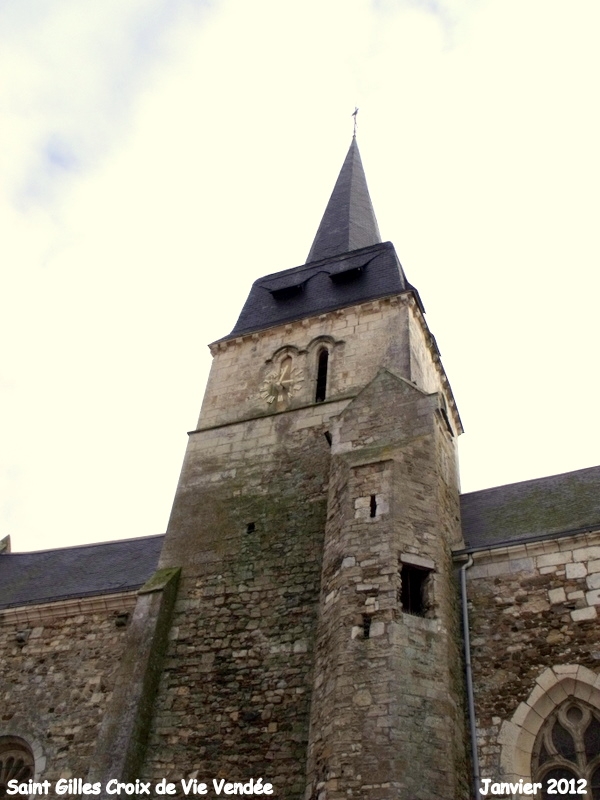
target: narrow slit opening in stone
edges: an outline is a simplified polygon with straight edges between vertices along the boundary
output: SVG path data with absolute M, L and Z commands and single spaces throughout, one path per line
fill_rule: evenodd
M 368 639 L 370 636 L 371 616 L 366 614 L 363 617 L 363 638 Z
M 376 517 L 377 508 L 377 504 L 376 495 L 372 494 L 370 497 L 370 515 L 371 519 Z

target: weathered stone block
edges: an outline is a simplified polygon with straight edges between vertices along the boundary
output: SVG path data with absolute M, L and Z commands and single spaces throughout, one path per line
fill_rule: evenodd
M 549 590 L 548 593 L 549 600 L 551 604 L 562 603 L 566 601 L 566 596 L 564 588 L 560 587 L 558 588 Z
M 589 589 L 600 589 L 600 573 L 594 573 L 592 574 L 588 574 L 586 578 L 586 584 Z
M 573 561 L 577 562 L 598 559 L 600 560 L 600 546 L 589 546 L 581 548 L 575 549 L 573 552 Z
M 570 615 L 573 621 L 577 622 L 596 618 L 597 614 L 595 606 L 586 608 L 576 609 L 570 612 Z
M 588 592 L 587 591 L 585 595 L 587 604 L 590 606 L 595 606 L 600 605 L 600 589 L 596 589 Z
M 586 576 L 588 571 L 584 563 L 580 562 L 566 564 L 566 570 L 565 574 L 567 579 L 574 579 Z
M 564 552 L 558 552 L 541 555 L 536 558 L 536 564 L 538 568 L 549 566 L 554 566 L 573 561 L 573 555 L 568 551 Z

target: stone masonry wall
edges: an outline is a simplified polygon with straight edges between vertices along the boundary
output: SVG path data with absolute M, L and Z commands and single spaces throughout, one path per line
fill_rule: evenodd
M 324 403 L 308 408 L 192 434 L 161 560 L 161 566 L 182 566 L 182 577 L 164 673 L 161 683 L 145 772 L 147 779 L 198 777 L 199 781 L 222 777 L 235 781 L 261 777 L 274 785 L 278 797 L 298 800 L 304 792 L 314 633 L 319 587 L 330 449 L 323 432 L 329 428 L 329 417 L 341 409 L 340 403 Z
M 450 388 L 445 377 L 437 345 L 433 340 L 422 315 L 418 309 L 414 300 L 409 300 L 410 312 L 408 316 L 408 334 L 410 346 L 409 352 L 410 362 L 410 380 L 427 393 L 439 392 L 444 395 L 447 404 L 449 421 L 451 420 L 454 435 L 462 434 L 462 427 Z
M 237 338 L 223 341 L 211 346 L 214 360 L 203 403 L 198 427 L 203 428 L 273 412 L 272 407 L 266 405 L 259 392 L 261 383 L 286 354 L 293 358 L 294 367 L 303 373 L 289 407 L 300 407 L 314 402 L 316 385 L 318 350 L 325 343 L 330 353 L 327 396 L 333 399 L 353 396 L 374 378 L 380 366 L 386 366 L 429 392 L 441 390 L 446 393 L 448 405 L 453 407 L 453 399 L 430 335 L 412 296 L 407 294 L 366 303 Z
M 145 772 L 147 778 L 222 777 L 237 781 L 259 776 L 273 783 L 279 797 L 295 800 L 303 797 L 317 612 L 319 602 L 324 531 L 328 514 L 327 497 L 331 455 L 329 443 L 336 419 L 353 398 L 375 379 L 382 364 L 408 379 L 404 387 L 420 396 L 430 417 L 438 399 L 421 394 L 410 382 L 409 315 L 419 313 L 410 293 L 351 307 L 212 345 L 214 359 L 198 425 L 189 443 L 159 566 L 183 568 L 170 647 L 158 697 Z M 451 392 L 424 328 L 418 351 L 451 403 Z M 329 353 L 325 402 L 314 403 L 319 354 L 324 346 Z M 426 495 L 412 500 L 434 517 L 440 507 Z M 385 515 L 387 485 L 385 475 L 379 491 L 379 515 Z M 386 417 L 393 420 L 397 407 L 388 397 Z M 427 488 L 437 497 L 439 487 L 433 474 Z M 445 621 L 437 638 L 448 637 Z M 418 429 L 431 424 L 417 418 Z M 394 572 L 400 570 L 396 550 Z M 447 680 L 440 692 L 447 698 Z M 430 665 L 431 676 L 441 668 Z M 365 429 L 366 446 L 371 433 Z
M 113 688 L 114 678 L 125 640 L 127 617 L 134 608 L 136 595 L 129 594 L 11 609 L 0 612 L 0 735 L 17 735 L 26 740 L 34 749 L 37 769 L 43 769 L 42 778 L 53 782 L 60 778 L 79 777 L 85 779 L 90 766 L 99 727 Z
M 392 797 L 455 800 L 466 796 L 466 769 L 463 732 L 461 656 L 457 643 L 457 608 L 450 547 L 459 540 L 454 444 L 437 409 L 440 398 L 417 391 L 411 384 L 384 371 L 346 409 L 334 423 L 333 455 L 322 578 L 321 601 L 310 734 L 307 800 L 341 800 L 351 795 L 366 800 L 382 800 Z M 422 617 L 403 612 L 400 600 L 402 564 L 428 569 L 428 605 Z
M 272 407 L 265 404 L 259 393 L 260 384 L 278 361 L 277 356 L 282 348 L 288 348 L 296 369 L 302 370 L 303 380 L 289 407 L 293 407 L 314 403 L 316 383 L 318 346 L 323 337 L 329 337 L 330 360 L 328 374 L 328 398 L 352 396 L 375 375 L 382 355 L 392 340 L 397 340 L 397 359 L 403 362 L 396 366 L 408 374 L 409 364 L 407 353 L 406 313 L 396 297 L 393 308 L 388 302 L 385 308 L 378 302 L 342 309 L 217 344 L 211 347 L 214 359 L 204 398 L 198 428 L 273 412 Z M 366 357 L 367 341 L 371 357 Z
M 477 554 L 473 568 L 467 570 L 472 652 L 480 762 L 483 776 L 497 780 L 502 775 L 500 759 L 501 745 L 498 738 L 502 722 L 511 718 L 520 703 L 525 701 L 536 685 L 536 679 L 549 667 L 574 663 L 600 673 L 600 631 L 598 627 L 598 607 L 600 603 L 600 533 L 590 533 Z

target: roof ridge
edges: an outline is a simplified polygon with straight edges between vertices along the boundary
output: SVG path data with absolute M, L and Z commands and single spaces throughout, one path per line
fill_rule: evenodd
M 107 540 L 99 542 L 85 543 L 77 545 L 70 545 L 63 547 L 59 547 L 37 550 L 2 553 L 2 555 L 13 556 L 25 556 L 70 550 L 79 550 L 83 549 L 123 543 L 153 539 L 166 536 L 164 532 L 160 534 L 156 534 L 120 539 Z
M 488 487 L 467 492 L 461 493 L 460 498 L 472 495 L 504 489 L 521 485 L 539 483 L 557 478 L 562 478 L 567 476 L 580 475 L 586 472 L 600 471 L 600 465 L 585 467 L 574 470 L 570 470 L 558 473 L 553 473 L 549 475 L 536 477 Z

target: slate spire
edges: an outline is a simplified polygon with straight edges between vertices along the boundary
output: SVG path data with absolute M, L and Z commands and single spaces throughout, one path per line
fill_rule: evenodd
M 356 139 L 353 137 L 349 150 L 333 190 L 307 259 L 306 263 L 341 254 L 382 242 L 370 197 Z

